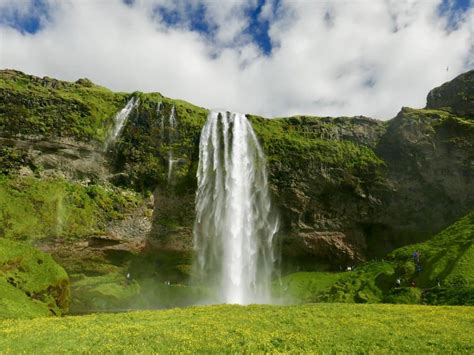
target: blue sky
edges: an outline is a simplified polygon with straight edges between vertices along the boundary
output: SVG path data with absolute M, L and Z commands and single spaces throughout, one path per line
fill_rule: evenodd
M 101 0 L 0 0 L 0 67 L 12 67 L 39 75 L 49 75 L 71 80 L 86 76 L 116 90 L 159 91 L 167 95 L 183 98 L 208 107 L 227 107 L 234 110 L 276 116 L 300 113 L 327 115 L 369 115 L 384 119 L 393 117 L 401 105 L 422 106 L 429 89 L 474 66 L 474 13 L 472 0 L 375 0 L 371 1 L 319 0 Z M 203 90 L 203 82 L 213 83 Z

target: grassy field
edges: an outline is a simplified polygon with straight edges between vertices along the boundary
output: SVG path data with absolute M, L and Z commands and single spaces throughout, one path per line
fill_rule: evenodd
M 55 353 L 59 351 L 70 352 L 140 352 L 181 353 L 210 352 L 214 353 L 231 352 L 331 352 L 353 353 L 358 352 L 405 352 L 474 353 L 474 307 L 386 305 L 311 304 L 295 306 L 268 306 L 254 305 L 245 307 L 226 305 L 195 307 L 158 311 L 148 311 L 114 314 L 97 314 L 60 318 L 38 318 L 31 320 L 0 320 L 0 350 L 5 353 Z

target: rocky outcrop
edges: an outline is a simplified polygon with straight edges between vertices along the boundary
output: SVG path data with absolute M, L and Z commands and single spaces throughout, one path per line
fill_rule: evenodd
M 388 251 L 397 246 L 424 240 L 452 223 L 474 209 L 474 125 L 443 112 L 434 112 L 404 108 L 388 125 L 387 131 L 376 148 L 378 155 L 385 161 L 387 168 L 387 178 L 392 190 L 382 196 L 382 205 L 372 219 L 378 223 L 369 227 L 368 234 L 368 244 L 377 244 L 377 240 L 384 242 L 391 241 L 381 250 Z M 382 234 L 384 239 L 379 239 Z
M 39 249 L 50 254 L 65 267 L 68 272 L 72 275 L 80 274 L 91 275 L 97 275 L 109 272 L 121 272 L 128 267 L 130 260 L 143 253 L 146 247 L 146 239 L 152 227 L 151 212 L 149 203 L 141 205 L 129 213 L 122 219 L 115 219 L 110 221 L 106 227 L 103 233 L 77 239 L 53 238 L 41 239 L 35 243 Z
M 70 180 L 83 181 L 87 182 L 94 181 L 106 181 L 110 173 L 105 155 L 99 147 L 70 140 L 45 140 L 40 137 L 20 136 L 13 137 L 0 137 L 0 145 L 14 151 L 23 157 L 20 175 L 33 175 L 35 171 L 39 177 L 61 177 Z
M 434 109 L 439 109 L 446 110 L 455 114 L 472 118 L 474 118 L 474 70 L 470 71 L 460 75 L 453 80 L 445 83 L 442 85 L 430 91 L 427 97 L 427 108 Z

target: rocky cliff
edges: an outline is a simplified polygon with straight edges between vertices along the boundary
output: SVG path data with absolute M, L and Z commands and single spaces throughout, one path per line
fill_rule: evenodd
M 188 273 L 191 256 L 199 135 L 208 113 L 205 109 L 155 93 L 115 93 L 83 79 L 70 83 L 48 78 L 39 78 L 10 70 L 0 71 L 0 131 L 1 191 L 5 201 L 13 197 L 29 208 L 31 218 L 25 219 L 5 202 L 0 215 L 0 230 L 3 237 L 26 240 L 51 253 L 79 280 L 111 272 L 121 273 L 124 269 L 137 270 L 145 265 L 133 257 L 149 252 L 153 257 L 146 262 L 152 274 L 157 267 L 170 279 L 184 279 Z M 271 119 L 248 115 L 267 155 L 273 198 L 281 219 L 280 237 L 283 266 L 287 269 L 333 269 L 383 254 L 399 246 L 424 240 L 474 209 L 474 113 L 472 101 L 474 71 L 470 71 L 430 92 L 426 109 L 403 108 L 393 120 L 383 122 L 364 117 L 314 117 L 300 116 Z M 141 102 L 132 112 L 118 140 L 107 148 L 105 144 L 107 133 L 114 125 L 113 117 L 132 96 Z M 174 109 L 178 125 L 171 127 L 168 119 Z M 169 152 L 173 152 L 173 170 L 169 173 Z M 46 197 L 40 191 L 50 191 Z

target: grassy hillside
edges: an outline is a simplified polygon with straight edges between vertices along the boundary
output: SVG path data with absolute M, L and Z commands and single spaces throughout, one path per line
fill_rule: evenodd
M 282 286 L 276 288 L 281 296 L 288 296 L 290 300 L 303 301 L 317 301 L 371 303 L 385 302 L 394 303 L 462 304 L 474 306 L 474 211 L 426 242 L 415 244 L 394 250 L 383 260 L 373 260 L 358 267 L 353 272 L 333 273 L 316 272 L 312 273 L 298 273 L 286 276 L 282 281 Z M 401 281 L 400 287 L 396 287 L 397 278 Z M 418 261 L 414 255 L 415 251 L 419 254 Z
M 214 306 L 156 311 L 137 312 L 117 314 L 96 314 L 78 317 L 68 317 L 55 319 L 41 318 L 28 321 L 14 320 L 0 321 L 0 348 L 7 353 L 29 352 L 40 353 L 64 352 L 159 353 L 227 353 L 231 352 L 262 353 L 292 352 L 297 353 L 317 352 L 322 353 L 378 353 L 382 352 L 411 353 L 472 353 L 474 349 L 474 339 L 472 333 L 474 311 L 473 307 L 434 307 L 420 306 L 320 304 L 299 306 Z
M 67 310 L 69 301 L 69 279 L 63 268 L 54 262 L 52 257 L 35 249 L 28 245 L 0 238 L 0 318 L 16 318 L 58 315 Z
M 350 276 L 350 274 L 341 272 L 296 272 L 282 277 L 281 280 L 275 281 L 273 285 L 273 291 L 276 298 L 282 302 L 297 303 L 308 303 L 325 301 L 327 297 L 326 294 L 335 283 Z

